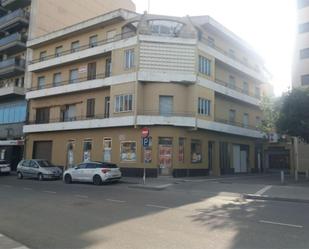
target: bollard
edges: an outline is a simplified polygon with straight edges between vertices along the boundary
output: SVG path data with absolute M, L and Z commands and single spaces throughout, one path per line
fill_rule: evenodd
M 284 184 L 284 171 L 281 171 L 281 184 Z

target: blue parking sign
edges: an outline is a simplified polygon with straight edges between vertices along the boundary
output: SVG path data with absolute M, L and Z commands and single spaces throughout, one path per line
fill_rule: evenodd
M 150 142 L 150 138 L 148 137 L 144 138 L 142 138 L 142 141 L 143 147 L 149 147 Z

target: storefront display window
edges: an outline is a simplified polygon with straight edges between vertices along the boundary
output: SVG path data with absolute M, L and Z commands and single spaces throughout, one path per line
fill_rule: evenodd
M 121 142 L 120 148 L 121 156 L 121 161 L 136 161 L 136 142 Z
M 111 162 L 112 160 L 112 139 L 110 138 L 104 138 L 103 141 L 103 161 L 106 162 Z
M 200 140 L 192 140 L 191 143 L 191 162 L 194 163 L 201 163 L 202 161 L 202 144 Z
M 74 141 L 69 141 L 67 147 L 67 166 L 69 167 L 73 167 L 74 165 Z
M 84 162 L 91 161 L 91 157 L 92 145 L 92 140 L 90 139 L 88 139 L 84 141 L 83 148 L 83 160 Z

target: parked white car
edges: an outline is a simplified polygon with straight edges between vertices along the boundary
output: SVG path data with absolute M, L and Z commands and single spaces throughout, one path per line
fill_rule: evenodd
M 64 182 L 68 184 L 74 182 L 91 182 L 96 185 L 100 185 L 105 182 L 118 181 L 121 179 L 122 175 L 120 170 L 116 164 L 101 162 L 85 162 L 75 166 L 77 167 L 70 168 L 64 172 L 63 177 Z
M 6 175 L 10 174 L 11 170 L 10 164 L 5 160 L 0 160 L 0 175 L 2 174 L 6 174 Z

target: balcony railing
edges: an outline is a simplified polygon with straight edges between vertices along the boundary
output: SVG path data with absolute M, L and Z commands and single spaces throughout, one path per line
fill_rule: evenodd
M 2 70 L 6 68 L 14 66 L 18 67 L 25 68 L 25 60 L 23 59 L 12 58 L 12 59 L 5 60 L 0 62 L 0 70 Z
M 13 10 L 18 8 L 22 8 L 28 5 L 30 5 L 31 1 L 32 0 L 1 0 L 1 5 L 6 8 Z
M 0 50 L 1 48 L 1 47 L 5 46 L 13 42 L 23 42 L 23 44 L 26 40 L 26 36 L 25 38 L 21 33 L 14 33 L 14 34 L 7 36 L 1 39 L 0 40 Z
M 29 17 L 29 12 L 27 12 L 21 9 L 19 9 L 15 11 L 4 16 L 0 18 L 0 27 L 4 27 L 2 26 L 6 25 L 13 20 L 17 18 L 24 18 L 28 19 Z
M 110 74 L 108 73 L 104 73 L 100 74 L 94 75 L 82 77 L 74 79 L 64 80 L 66 81 L 55 82 L 39 86 L 38 85 L 27 89 L 27 91 L 32 91 L 46 89 L 67 85 L 79 83 L 92 80 L 103 79 L 110 77 Z
M 140 110 L 139 112 L 138 110 L 138 115 L 145 116 L 154 116 L 171 117 L 195 117 L 196 113 L 195 112 L 185 111 L 180 111 L 164 112 L 166 111 L 161 112 L 158 110 Z
M 242 88 L 240 88 L 236 86 L 233 84 L 223 81 L 219 79 L 215 79 L 215 82 L 221 85 L 236 91 L 244 94 L 255 98 L 260 99 L 260 95 L 259 97 L 258 95 L 248 91 Z
M 85 50 L 91 48 L 108 44 L 114 42 L 126 39 L 132 37 L 136 35 L 136 32 L 125 32 L 127 33 L 122 33 L 115 36 L 114 38 L 106 39 L 94 43 L 90 43 L 83 45 L 82 45 L 77 48 L 66 50 L 60 53 L 56 53 L 51 55 L 48 55 L 42 58 L 36 59 L 33 60 L 28 63 L 31 64 L 32 64 L 59 57 L 66 55 L 71 54 Z
M 252 70 L 253 70 L 258 73 L 261 73 L 259 68 L 255 67 L 251 65 L 246 61 L 240 59 L 235 56 L 235 54 L 232 54 L 222 48 L 217 46 L 213 41 L 208 40 L 208 39 L 203 37 L 202 39 L 201 37 L 201 42 L 206 44 L 208 46 L 214 49 L 224 55 L 243 65 Z
M 215 118 L 215 122 L 217 122 L 230 125 L 239 127 L 253 130 L 259 130 L 257 126 L 253 126 L 248 124 L 249 125 L 242 123 L 238 122 L 224 119 L 219 118 Z

